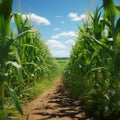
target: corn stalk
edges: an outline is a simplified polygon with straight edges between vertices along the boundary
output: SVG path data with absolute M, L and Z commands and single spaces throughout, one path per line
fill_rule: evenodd
M 10 23 L 10 17 L 12 9 L 12 0 L 6 1 L 8 0 L 3 0 L 1 1 L 0 2 L 0 57 L 1 55 L 0 60 L 0 113 L 3 109 L 3 111 L 5 110 L 4 103 L 4 83 L 6 80 L 6 74 L 5 76 L 6 72 L 5 65 L 8 54 L 8 50 L 6 48 L 7 44 L 6 41 L 6 37 L 9 31 Z M 0 114 L 0 118 L 1 120 L 5 120 L 5 112 L 2 113 L 4 114 Z
M 13 46 L 14 42 L 21 38 L 22 38 L 32 31 L 27 30 L 21 33 L 14 37 L 10 35 L 10 22 L 12 15 L 11 17 L 12 11 L 12 0 L 1 0 L 0 3 L 0 57 L 1 55 L 0 60 L 0 120 L 4 120 L 6 119 L 5 100 L 5 90 L 9 93 L 10 93 L 13 103 L 16 107 L 18 111 L 22 114 L 23 114 L 23 112 L 21 106 L 17 97 L 13 89 L 12 90 L 8 84 L 8 66 L 12 66 L 16 69 L 17 69 L 20 76 L 21 76 L 21 66 L 17 63 L 19 62 L 14 61 L 10 61 L 9 56 L 10 51 L 11 53 L 11 46 Z

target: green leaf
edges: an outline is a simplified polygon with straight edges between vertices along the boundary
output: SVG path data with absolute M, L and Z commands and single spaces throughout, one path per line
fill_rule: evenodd
M 10 61 L 6 62 L 6 65 L 10 64 L 17 68 L 18 70 L 22 67 L 16 62 L 15 62 Z
M 115 4 L 116 9 L 120 12 L 120 4 Z
M 21 33 L 17 35 L 18 36 L 13 39 L 16 40 L 24 37 L 29 33 L 33 33 L 37 31 L 35 30 L 26 30 L 26 31 Z
M 6 88 L 7 92 L 9 92 L 11 96 L 12 100 L 13 103 L 19 112 L 23 115 L 23 111 L 21 105 L 17 96 L 13 89 L 10 88 L 7 82 L 4 82 L 5 90 Z
M 5 36 L 7 33 L 10 27 L 10 18 L 11 14 L 10 16 L 12 9 L 12 2 L 14 1 L 10 0 L 2 0 L 2 2 L 0 2 L 0 33 L 3 33 L 1 34 Z
M 21 82 L 22 84 L 23 82 L 22 73 L 22 69 L 21 65 L 16 62 L 11 61 L 7 61 L 6 63 L 6 67 L 7 65 L 11 65 L 17 69 Z
M 23 23 L 22 15 L 18 14 L 19 13 L 14 13 L 14 21 L 17 27 L 18 31 L 18 33 L 21 33 L 23 28 L 22 29 Z
M 39 48 L 34 46 L 34 45 L 29 44 L 25 44 L 22 46 L 29 47 L 33 48 L 37 50 Z
M 106 16 L 108 20 L 113 21 L 111 20 L 115 20 L 116 14 L 116 9 L 114 4 L 114 0 L 108 0 L 110 1 L 106 0 L 103 0 L 103 5 L 105 12 L 105 16 Z
M 2 83 L 5 82 L 6 78 L 7 80 L 8 74 L 6 73 L 4 74 L 0 72 L 0 84 L 4 84 Z

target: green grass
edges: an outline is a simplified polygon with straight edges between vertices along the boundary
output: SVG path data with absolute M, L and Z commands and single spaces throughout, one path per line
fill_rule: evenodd
M 53 87 L 53 85 L 57 79 L 57 77 L 52 79 L 51 80 L 47 79 L 40 81 L 42 82 L 36 83 L 35 82 L 35 86 L 30 88 L 28 92 L 24 93 L 25 95 L 26 93 L 26 98 L 24 98 L 24 101 L 22 97 L 22 102 L 24 103 L 28 103 L 26 102 L 30 101 L 34 99 L 39 95 L 50 88 L 52 85 Z
M 47 90 L 52 86 L 53 86 L 56 80 L 58 80 L 59 76 L 62 74 L 63 70 L 69 59 L 65 59 L 61 58 L 62 59 L 58 59 L 56 60 L 60 68 L 59 69 L 57 74 L 51 78 L 43 80 L 40 82 L 35 83 L 35 86 L 31 88 L 29 98 L 30 100 L 35 98 L 42 93 Z
M 34 82 L 33 84 L 35 85 L 31 85 L 31 87 L 25 89 L 21 92 L 21 96 L 19 96 L 22 104 L 25 104 L 30 101 L 34 99 L 42 93 L 44 92 L 54 85 L 55 81 L 58 80 L 58 79 L 61 74 L 61 70 L 57 73 L 55 73 L 57 74 L 49 78 L 45 78 L 38 82 Z
M 60 59 L 56 59 L 59 65 L 62 69 L 63 70 L 65 66 L 69 60 L 70 59 L 66 59 L 62 58 Z

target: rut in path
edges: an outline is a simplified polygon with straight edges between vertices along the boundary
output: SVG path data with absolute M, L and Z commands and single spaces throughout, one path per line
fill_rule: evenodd
M 91 118 L 86 117 L 85 113 L 86 112 L 82 111 L 82 106 L 80 102 L 81 101 L 76 101 L 71 98 L 69 94 L 66 90 L 65 86 L 63 84 L 63 80 L 60 76 L 59 80 L 57 80 L 53 87 L 48 90 L 39 96 L 38 97 L 38 98 L 32 101 L 25 106 L 23 107 L 25 115 L 24 118 L 24 120 L 26 120 L 27 115 L 29 114 L 29 120 L 94 120 Z

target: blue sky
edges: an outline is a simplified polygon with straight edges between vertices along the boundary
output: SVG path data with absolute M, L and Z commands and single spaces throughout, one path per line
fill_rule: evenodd
M 81 26 L 82 24 L 82 20 L 84 20 L 88 11 L 93 11 L 96 6 L 100 6 L 102 4 L 102 0 L 14 0 L 13 9 L 14 12 L 18 12 L 18 8 L 21 8 L 23 14 L 28 16 L 29 18 L 30 16 L 31 24 L 32 24 L 39 30 L 40 30 L 42 37 L 48 46 L 51 52 L 54 57 L 69 57 L 72 46 L 74 43 L 76 39 L 78 30 L 78 26 Z M 120 0 L 115 0 L 118 1 Z M 19 6 L 18 4 L 19 2 Z

